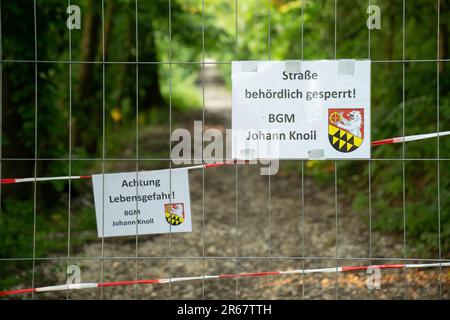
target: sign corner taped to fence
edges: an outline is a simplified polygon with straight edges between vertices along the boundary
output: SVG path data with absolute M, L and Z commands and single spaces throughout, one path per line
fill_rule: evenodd
M 98 236 L 103 237 L 123 236 L 141 234 L 155 234 L 175 232 L 192 232 L 192 226 L 188 172 L 186 168 L 107 174 L 92 175 Z
M 320 60 L 310 61 L 290 60 L 288 61 L 232 61 L 232 156 L 236 159 L 248 160 L 257 158 L 272 159 L 370 159 L 370 60 Z

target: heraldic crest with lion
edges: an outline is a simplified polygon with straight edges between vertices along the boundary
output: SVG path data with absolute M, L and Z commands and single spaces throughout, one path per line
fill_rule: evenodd
M 362 143 L 364 139 L 364 108 L 330 108 L 328 111 L 328 135 L 330 143 L 336 151 L 348 153 L 356 150 Z

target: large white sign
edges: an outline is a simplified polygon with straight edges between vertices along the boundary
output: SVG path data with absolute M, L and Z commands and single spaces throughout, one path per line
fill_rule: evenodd
M 98 236 L 103 237 L 121 236 L 141 234 L 154 234 L 174 232 L 192 232 L 188 169 L 171 169 L 167 170 L 148 171 L 92 175 Z
M 340 60 L 321 60 L 317 61 L 232 61 L 232 121 L 233 137 L 232 150 L 234 159 L 252 159 L 256 158 L 269 159 L 333 159 L 346 158 L 355 159 L 370 158 L 370 61 Z

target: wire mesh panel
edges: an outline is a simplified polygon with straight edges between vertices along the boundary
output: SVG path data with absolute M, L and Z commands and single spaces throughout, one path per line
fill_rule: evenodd
M 126 1 L 30 0 L 19 3 L 0 0 L 0 116 L 1 122 L 0 165 L 0 291 L 27 289 L 4 298 L 40 299 L 448 299 L 450 294 L 449 277 L 449 170 L 450 139 L 439 134 L 449 129 L 449 31 L 450 3 L 445 0 L 399 1 L 376 0 L 188 0 Z M 291 60 L 371 59 L 372 141 L 436 132 L 432 139 L 373 146 L 371 160 L 280 160 L 276 175 L 261 175 L 261 164 L 235 163 L 227 151 L 231 142 L 226 134 L 231 125 L 231 60 Z M 174 169 L 193 165 L 189 178 L 193 232 L 151 235 L 139 234 L 139 204 L 136 200 L 129 208 L 136 218 L 136 234 L 123 237 L 97 237 L 96 223 L 91 175 L 134 171 L 138 180 L 143 170 Z M 173 161 L 173 148 L 180 142 L 173 136 L 177 129 L 189 132 L 189 164 Z M 205 155 L 213 133 L 224 138 L 218 166 L 206 165 L 214 161 Z M 380 15 L 381 27 L 369 26 L 374 11 Z M 60 284 L 59 291 L 35 289 Z M 44 177 L 64 177 L 43 182 Z

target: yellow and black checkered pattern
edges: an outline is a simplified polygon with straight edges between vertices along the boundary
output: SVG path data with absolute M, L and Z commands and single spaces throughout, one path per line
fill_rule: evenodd
M 177 225 L 181 224 L 184 220 L 184 218 L 179 216 L 175 214 L 171 214 L 166 212 L 165 214 L 166 216 L 166 220 L 169 224 L 173 225 Z
M 363 139 L 355 136 L 333 125 L 329 125 L 328 131 L 329 135 L 328 135 L 331 145 L 337 150 L 341 152 L 351 152 L 357 149 L 362 143 Z

